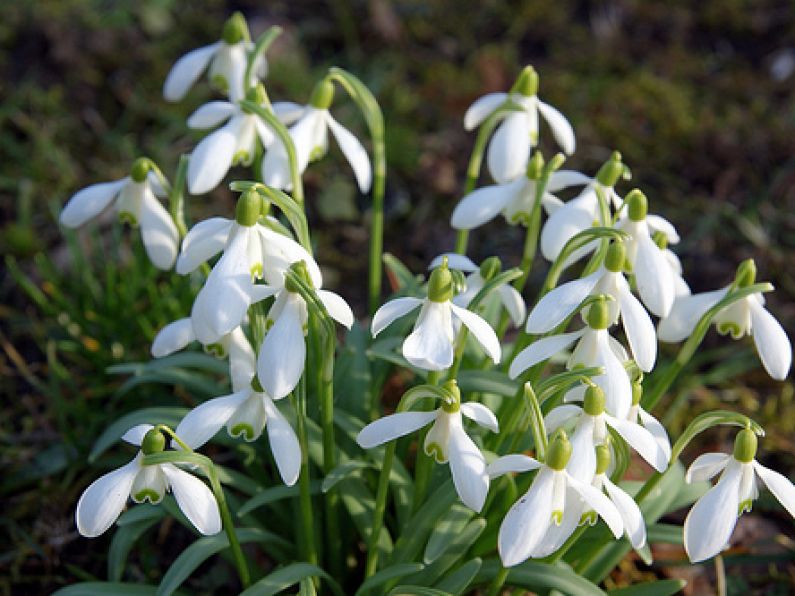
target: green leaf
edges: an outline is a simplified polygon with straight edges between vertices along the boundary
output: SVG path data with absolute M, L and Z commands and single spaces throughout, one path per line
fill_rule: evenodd
M 453 567 L 467 552 L 483 532 L 487 523 L 484 518 L 476 518 L 469 523 L 457 536 L 453 537 L 448 548 L 431 564 L 417 574 L 407 578 L 408 582 L 420 585 L 433 585 L 449 569 Z
M 396 543 L 391 559 L 391 563 L 406 562 L 415 559 L 426 542 L 436 522 L 457 500 L 457 494 L 451 480 L 447 480 L 431 495 L 417 512 L 407 523 L 406 528 L 411 530 L 403 532 Z
M 694 437 L 700 433 L 712 427 L 719 425 L 731 425 L 744 427 L 749 423 L 751 429 L 759 436 L 764 436 L 764 431 L 761 426 L 744 415 L 739 413 L 725 410 L 717 410 L 706 412 L 694 418 L 672 447 L 671 461 L 675 461 Z
M 359 460 L 350 460 L 337 466 L 329 472 L 323 480 L 321 489 L 323 493 L 326 493 L 338 483 L 346 478 L 356 475 L 364 469 L 374 467 L 372 463 Z
M 419 296 L 422 294 L 421 289 L 421 285 L 425 279 L 420 275 L 415 275 L 398 259 L 393 255 L 389 253 L 384 253 L 382 259 L 386 268 L 389 279 L 394 289 L 409 296 Z
M 238 516 L 242 517 L 250 513 L 257 508 L 285 499 L 294 497 L 299 495 L 299 488 L 297 484 L 293 486 L 278 486 L 263 490 L 241 505 L 238 511 Z M 320 480 L 312 480 L 310 487 L 310 494 L 315 495 L 320 493 L 321 484 Z
M 125 415 L 109 426 L 96 441 L 88 457 L 88 461 L 92 463 L 112 445 L 117 442 L 126 431 L 139 424 L 164 424 L 175 427 L 188 411 L 188 408 L 168 407 L 152 407 L 135 411 Z
M 619 596 L 671 596 L 678 593 L 687 585 L 687 581 L 680 579 L 668 579 L 651 582 L 642 583 L 631 586 L 608 591 L 608 595 Z
M 337 491 L 344 504 L 360 535 L 369 543 L 375 502 L 374 497 L 367 485 L 359 478 L 348 478 L 339 483 Z M 384 556 L 392 552 L 393 548 L 393 541 L 387 529 L 383 526 L 378 539 L 379 559 L 384 560 Z
M 648 527 L 647 532 L 648 541 L 651 543 L 683 544 L 683 528 L 677 525 L 661 523 L 656 523 Z
M 130 374 L 139 375 L 149 371 L 160 371 L 174 368 L 179 369 L 186 368 L 212 372 L 219 374 L 228 374 L 228 363 L 224 360 L 203 352 L 193 351 L 186 351 L 144 362 L 131 362 L 110 366 L 105 370 L 110 374 Z
M 274 571 L 242 592 L 239 596 L 271 596 L 279 593 L 306 578 L 317 577 L 324 579 L 333 593 L 339 596 L 344 596 L 344 593 L 337 582 L 322 569 L 316 565 L 303 562 L 298 562 L 283 567 Z
M 575 594 L 579 596 L 604 596 L 605 592 L 586 579 L 578 575 L 567 564 L 559 563 L 553 565 L 530 560 L 511 568 L 505 583 L 506 586 L 518 587 L 538 591 L 542 589 L 555 589 L 566 594 Z M 500 560 L 485 560 L 475 579 L 474 584 L 486 584 L 492 581 L 502 568 Z
M 452 596 L 450 593 L 434 588 L 410 585 L 404 585 L 393 588 L 388 594 L 388 596 Z
M 482 566 L 482 559 L 477 557 L 470 560 L 446 576 L 441 580 L 435 584 L 434 588 L 454 594 L 463 594 L 467 589 L 474 579 Z
M 508 397 L 512 397 L 516 394 L 519 384 L 515 381 L 510 379 L 507 374 L 499 371 L 471 370 L 463 370 L 459 372 L 457 379 L 462 394 L 471 393 L 489 393 Z
M 148 503 L 144 503 L 126 510 L 117 520 L 116 525 L 120 527 L 130 524 L 136 523 L 150 519 L 159 519 L 164 516 L 164 512 L 161 507 Z
M 81 582 L 60 589 L 53 593 L 53 596 L 152 596 L 156 594 L 156 588 L 153 586 L 136 584 L 113 582 Z
M 108 553 L 108 578 L 112 581 L 117 582 L 121 580 L 129 553 L 136 541 L 150 528 L 161 521 L 165 514 L 165 509 L 151 506 L 147 511 L 147 507 L 136 507 L 126 513 L 130 513 L 142 510 L 147 513 L 147 516 L 132 522 L 128 521 L 124 524 L 119 526 L 113 536 Z
M 371 589 L 381 585 L 391 580 L 399 578 L 414 573 L 423 569 L 424 565 L 421 563 L 404 563 L 391 566 L 381 570 L 364 581 L 356 592 L 356 595 L 365 594 Z
M 455 503 L 439 520 L 434 527 L 425 549 L 423 560 L 426 564 L 430 564 L 438 558 L 450 545 L 453 539 L 460 534 L 474 515 L 474 511 L 461 504 Z

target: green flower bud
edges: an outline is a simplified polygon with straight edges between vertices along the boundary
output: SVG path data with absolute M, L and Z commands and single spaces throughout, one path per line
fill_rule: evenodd
M 607 472 L 612 458 L 608 442 L 597 446 L 596 447 L 596 474 L 603 474 Z
M 268 96 L 264 86 L 261 82 L 254 87 L 250 88 L 246 91 L 246 95 L 245 99 L 255 103 L 258 105 L 262 105 L 268 103 Z
M 604 263 L 607 270 L 614 272 L 622 272 L 626 261 L 626 248 L 622 240 L 614 240 L 611 244 L 606 255 Z
M 255 374 L 251 381 L 251 388 L 254 392 L 259 393 L 264 393 L 264 389 L 259 380 L 258 375 Z
M 329 79 L 322 79 L 315 87 L 312 93 L 309 103 L 312 107 L 319 109 L 328 109 L 333 101 L 334 97 L 334 85 Z
M 301 260 L 290 265 L 290 270 L 294 272 L 299 277 L 310 287 L 314 287 L 305 262 Z M 289 276 L 285 278 L 285 289 L 292 293 L 298 293 L 298 288 L 293 280 Z
M 146 180 L 149 172 L 152 168 L 152 164 L 151 160 L 145 157 L 141 157 L 134 161 L 130 171 L 130 176 L 133 181 L 140 184 Z
M 589 386 L 585 393 L 583 405 L 583 409 L 585 413 L 591 416 L 597 416 L 604 413 L 606 400 L 604 392 L 599 386 Z
M 463 291 L 466 287 L 466 276 L 462 271 L 458 270 L 451 270 L 453 289 L 454 294 L 457 294 Z
M 612 154 L 610 159 L 602 165 L 597 174 L 596 179 L 602 186 L 609 187 L 613 187 L 621 176 L 624 169 L 624 165 L 622 162 L 621 152 L 615 151 Z
M 428 287 L 428 299 L 434 302 L 447 302 L 451 300 L 453 296 L 453 277 L 448 267 L 447 259 L 445 256 L 441 266 L 433 270 L 430 276 Z
M 758 441 L 756 434 L 750 428 L 745 428 L 736 435 L 733 455 L 736 460 L 743 463 L 749 463 L 754 460 L 757 451 Z
M 752 258 L 744 260 L 738 267 L 735 278 L 735 283 L 738 288 L 741 288 L 749 286 L 755 283 L 757 272 L 755 262 Z
M 545 162 L 543 156 L 540 151 L 536 151 L 528 162 L 528 165 L 526 171 L 526 177 L 530 180 L 536 180 L 540 179 L 543 172 Z
M 531 97 L 537 94 L 539 85 L 539 77 L 533 66 L 527 65 L 522 71 L 512 87 L 510 93 L 518 93 L 526 97 Z
M 565 469 L 572 454 L 572 447 L 565 432 L 559 429 L 552 438 L 547 451 L 546 465 L 553 470 L 560 471 Z
M 243 40 L 248 40 L 250 37 L 248 27 L 244 16 L 239 12 L 235 12 L 224 24 L 222 35 L 222 39 L 226 44 L 231 45 L 238 43 Z
M 165 449 L 166 443 L 166 439 L 163 433 L 158 428 L 151 428 L 145 435 L 141 445 L 141 450 L 144 455 L 161 452 Z
M 668 249 L 668 239 L 667 235 L 663 232 L 658 230 L 652 234 L 652 239 L 657 246 L 662 250 Z
M 590 305 L 587 316 L 587 324 L 593 329 L 597 330 L 606 329 L 610 324 L 610 313 L 604 296 L 600 296 L 595 302 Z
M 257 223 L 261 209 L 261 196 L 255 189 L 247 189 L 239 198 L 236 207 L 236 219 L 237 223 L 243 226 L 250 227 Z
M 648 201 L 644 193 L 638 189 L 633 189 L 627 196 L 625 200 L 627 205 L 629 219 L 636 222 L 645 220 L 648 212 Z
M 486 281 L 488 281 L 492 279 L 501 272 L 501 262 L 499 258 L 495 256 L 493 256 L 486 259 L 481 263 L 479 272 L 481 277 Z
M 632 405 L 635 406 L 639 405 L 642 397 L 643 391 L 641 383 L 636 382 L 632 384 Z
M 443 383 L 442 388 L 451 395 L 452 399 L 453 398 L 451 402 L 443 401 L 441 406 L 444 411 L 448 413 L 454 413 L 460 410 L 461 393 L 456 381 L 454 379 Z
M 556 153 L 551 159 L 547 167 L 550 173 L 559 170 L 565 162 L 566 158 L 563 153 Z

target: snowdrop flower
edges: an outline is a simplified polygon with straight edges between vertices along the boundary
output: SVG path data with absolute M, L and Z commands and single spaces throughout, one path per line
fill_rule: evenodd
M 465 286 L 464 290 L 455 295 L 452 300 L 453 304 L 462 308 L 467 308 L 486 283 L 499 273 L 501 269 L 501 263 L 497 257 L 491 257 L 485 260 L 479 267 L 466 256 L 453 253 L 446 253 L 435 258 L 428 267 L 432 269 L 441 266 L 444 259 L 448 258 L 448 266 L 453 269 L 469 273 L 465 279 Z M 504 283 L 494 290 L 517 328 L 524 321 L 526 314 L 526 306 L 520 293 L 509 283 Z
M 353 169 L 360 190 L 363 194 L 369 191 L 372 179 L 372 171 L 369 158 L 364 148 L 355 136 L 332 117 L 328 109 L 333 101 L 334 87 L 331 81 L 323 80 L 316 86 L 309 103 L 289 130 L 295 148 L 299 173 L 303 173 L 309 163 L 324 156 L 328 148 L 328 130 L 332 133 L 345 157 Z M 292 186 L 287 151 L 280 143 L 272 147 L 264 156 L 262 164 L 262 174 L 264 183 L 274 188 L 288 189 Z
M 498 420 L 486 406 L 476 402 L 460 403 L 460 389 L 454 380 L 446 383 L 443 387 L 449 395 L 449 400 L 444 401 L 441 407 L 431 412 L 401 412 L 381 418 L 367 425 L 357 436 L 357 442 L 363 449 L 369 449 L 413 432 L 433 422 L 424 440 L 424 451 L 438 463 L 449 463 L 454 485 L 463 503 L 478 513 L 482 510 L 488 491 L 489 483 L 484 456 L 463 428 L 462 414 L 493 432 L 498 432 Z
M 631 423 L 639 424 L 649 432 L 653 436 L 664 456 L 666 461 L 670 462 L 671 456 L 671 446 L 669 437 L 663 425 L 640 405 L 642 394 L 642 385 L 638 382 L 633 382 L 632 387 L 632 404 L 627 419 Z
M 557 143 L 568 156 L 575 151 L 575 135 L 570 123 L 558 110 L 538 99 L 537 94 L 539 80 L 536 72 L 531 65 L 524 69 L 509 93 L 490 93 L 476 100 L 468 109 L 464 118 L 464 126 L 466 130 L 471 130 L 478 126 L 491 114 L 508 100 L 520 106 L 523 110 L 509 113 L 497 128 L 490 142 L 487 154 L 487 162 L 490 173 L 498 184 L 505 184 L 521 175 L 526 168 L 531 148 L 538 143 L 538 119 L 539 112 L 549 126 Z
M 736 340 L 747 334 L 751 334 L 758 354 L 765 369 L 771 377 L 777 380 L 784 380 L 789 373 L 792 359 L 792 347 L 786 333 L 781 325 L 764 307 L 764 297 L 759 292 L 740 299 L 720 311 L 714 318 L 714 323 L 721 334 L 731 334 Z M 659 340 L 667 342 L 675 342 L 682 341 L 690 335 L 702 316 L 728 294 L 731 286 L 719 290 L 691 295 L 680 296 L 676 300 L 668 316 L 660 321 L 658 328 Z M 753 260 L 749 259 L 740 265 L 734 286 L 741 288 L 751 285 L 755 282 L 756 268 Z
M 221 41 L 196 49 L 181 57 L 174 65 L 168 74 L 162 91 L 166 100 L 172 102 L 180 101 L 209 65 L 209 79 L 216 88 L 228 95 L 231 101 L 236 102 L 243 98 L 247 88 L 254 85 L 257 77 L 263 77 L 267 70 L 267 63 L 262 55 L 257 58 L 253 67 L 250 80 L 244 81 L 248 58 L 248 53 L 253 47 L 244 17 L 239 13 L 235 13 L 225 23 Z
M 757 477 L 773 494 L 790 514 L 795 518 L 795 487 L 786 477 L 756 462 L 757 438 L 753 431 L 747 428 L 740 431 L 736 437 L 733 454 L 709 453 L 701 455 L 692 463 L 686 475 L 686 482 L 708 480 L 722 471 L 720 479 L 711 489 L 698 500 L 688 514 L 684 524 L 684 545 L 691 562 L 700 562 L 717 555 L 728 543 L 739 515 L 751 510 L 753 501 L 758 496 Z
M 559 430 L 550 443 L 545 464 L 530 457 L 518 454 L 507 455 L 496 459 L 487 467 L 491 478 L 510 472 L 539 471 L 528 491 L 510 509 L 503 520 L 498 535 L 498 550 L 504 567 L 515 566 L 530 557 L 538 558 L 546 556 L 559 548 L 571 534 L 582 520 L 582 513 L 586 505 L 604 519 L 614 536 L 619 539 L 624 530 L 621 514 L 609 499 L 589 483 L 582 482 L 567 472 L 566 467 L 572 454 L 572 446 L 564 432 Z M 595 516 L 587 518 L 588 522 L 595 523 Z
M 488 222 L 501 213 L 508 223 L 514 225 L 520 223 L 526 227 L 530 225 L 532 213 L 535 205 L 538 180 L 541 174 L 540 153 L 536 152 L 534 159 L 530 160 L 524 175 L 506 183 L 482 187 L 465 196 L 457 205 L 451 216 L 451 226 L 460 230 L 471 230 Z M 589 184 L 591 179 L 581 173 L 571 170 L 558 170 L 551 173 L 541 198 L 541 203 L 547 211 L 553 211 L 563 203 L 551 193 L 570 187 Z
M 453 279 L 445 260 L 441 266 L 432 272 L 428 285 L 428 295 L 425 300 L 411 297 L 398 298 L 385 304 L 375 313 L 371 326 L 371 331 L 374 337 L 397 319 L 420 307 L 420 313 L 412 332 L 403 343 L 402 350 L 403 355 L 412 365 L 427 370 L 443 370 L 452 366 L 454 358 L 454 344 L 458 322 L 463 323 L 485 350 L 495 364 L 499 363 L 501 355 L 501 347 L 495 332 L 486 321 L 476 314 L 453 303 Z
M 194 450 L 209 441 L 224 425 L 231 437 L 242 437 L 248 442 L 257 440 L 266 427 L 274 459 L 285 484 L 291 486 L 297 481 L 301 463 L 301 449 L 296 435 L 289 423 L 263 388 L 255 374 L 255 363 L 253 358 L 245 362 L 243 374 L 248 377 L 248 384 L 241 388 L 235 388 L 232 394 L 209 400 L 189 412 L 178 425 L 175 432 L 186 445 Z
M 169 489 L 173 492 L 176 501 L 181 510 L 198 531 L 207 536 L 221 532 L 221 522 L 218 505 L 212 493 L 202 481 L 172 464 L 142 465 L 143 456 L 164 450 L 166 440 L 161 431 L 150 425 L 143 424 L 131 428 L 122 436 L 122 440 L 142 448 L 130 463 L 95 480 L 83 493 L 78 502 L 76 513 L 76 523 L 81 536 L 96 537 L 102 534 L 113 524 L 124 509 L 128 496 L 136 503 L 150 502 L 159 503 Z
M 604 369 L 604 374 L 593 377 L 593 382 L 603 390 L 606 397 L 606 409 L 611 415 L 623 420 L 627 418 L 632 401 L 632 391 L 630 379 L 623 362 L 628 359 L 623 347 L 608 334 L 609 313 L 605 298 L 601 298 L 592 304 L 587 315 L 587 326 L 578 331 L 545 337 L 536 341 L 519 353 L 510 365 L 509 376 L 513 379 L 532 366 L 548 359 L 579 340 L 568 361 L 567 368 L 571 369 L 579 365 L 586 367 L 600 367 Z M 565 399 L 571 399 L 568 393 Z
M 633 295 L 623 273 L 626 256 L 626 250 L 622 241 L 613 241 L 605 258 L 604 265 L 595 272 L 583 278 L 566 283 L 552 290 L 539 301 L 528 317 L 526 327 L 526 332 L 537 335 L 549 332 L 566 320 L 588 296 L 608 295 L 613 298 L 607 305 L 610 324 L 616 324 L 620 316 L 633 357 L 642 371 L 649 372 L 654 367 L 657 351 L 657 339 L 654 326 L 649 316 L 639 301 Z M 583 315 L 587 316 L 588 309 L 583 309 Z
M 77 228 L 106 209 L 112 203 L 120 219 L 136 227 L 140 226 L 142 238 L 147 254 L 156 267 L 163 270 L 169 270 L 173 265 L 176 257 L 179 238 L 178 231 L 168 211 L 164 208 L 156 197 L 167 195 L 152 170 L 154 165 L 148 158 L 139 158 L 133 163 L 130 176 L 119 180 L 91 185 L 81 190 L 72 196 L 60 215 L 61 224 L 69 228 Z
M 307 304 L 291 281 L 287 279 L 276 295 L 275 300 L 267 316 L 268 331 L 259 350 L 257 365 L 257 375 L 266 393 L 274 399 L 279 399 L 285 396 L 295 388 L 303 373 L 306 361 L 306 351 L 305 336 L 307 332 L 308 314 Z M 332 319 L 349 329 L 354 321 L 354 316 L 349 306 L 342 297 L 331 291 L 319 289 L 321 280 L 312 276 L 307 261 L 299 261 L 291 267 L 311 286 L 317 288 L 315 292 Z

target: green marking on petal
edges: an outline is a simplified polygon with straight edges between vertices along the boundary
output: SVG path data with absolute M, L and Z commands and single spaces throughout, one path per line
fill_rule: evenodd
M 130 225 L 132 227 L 138 227 L 139 223 L 136 217 L 132 213 L 128 212 L 119 212 L 118 218 L 121 223 Z
M 204 352 L 210 354 L 218 358 L 225 358 L 227 354 L 226 350 L 222 344 L 218 343 L 212 343 L 204 346 Z
M 593 526 L 597 523 L 598 519 L 598 515 L 595 511 L 591 510 L 583 514 L 579 522 L 579 526 L 586 525 Z
M 145 488 L 133 495 L 132 496 L 133 501 L 137 503 L 143 503 L 148 500 L 150 503 L 155 504 L 159 503 L 162 500 L 163 496 L 158 493 L 154 490 L 149 488 Z
M 238 423 L 231 428 L 229 432 L 233 438 L 237 438 L 241 437 L 247 441 L 253 441 L 255 438 L 255 432 L 253 428 L 250 424 L 244 423 Z
M 249 152 L 244 150 L 241 150 L 236 152 L 233 156 L 232 161 L 233 165 L 246 165 L 250 163 L 251 159 Z
M 740 326 L 732 322 L 723 322 L 719 324 L 718 323 L 717 328 L 718 332 L 723 335 L 731 334 L 734 339 L 740 339 L 743 335 Z
M 250 267 L 250 271 L 252 279 L 253 280 L 263 277 L 263 263 L 256 263 Z
M 315 146 L 312 150 L 310 154 L 310 162 L 316 161 L 324 157 L 326 150 L 321 146 Z
M 551 517 L 552 521 L 556 526 L 560 526 L 562 522 L 563 518 L 563 511 L 557 510 L 552 512 Z
M 433 442 L 425 445 L 425 453 L 429 456 L 433 458 L 436 462 L 441 464 L 445 462 L 444 453 L 442 447 L 437 443 Z
M 222 74 L 216 74 L 211 77 L 210 83 L 214 87 L 219 91 L 225 94 L 228 93 L 229 87 L 228 81 Z
M 744 513 L 748 513 L 752 511 L 753 502 L 751 498 L 743 501 L 739 504 L 738 511 L 738 517 Z

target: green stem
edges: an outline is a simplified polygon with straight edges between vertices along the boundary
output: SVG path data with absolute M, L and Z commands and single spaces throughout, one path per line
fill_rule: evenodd
M 433 470 L 433 459 L 424 452 L 424 440 L 428 430 L 424 430 L 420 435 L 418 444 L 415 468 L 415 475 L 413 507 L 414 512 L 418 511 L 424 501 Z M 427 384 L 433 385 L 437 385 L 441 377 L 441 371 L 430 371 L 427 377 Z
M 278 37 L 282 32 L 282 28 L 278 26 L 274 25 L 264 32 L 257 40 L 253 49 L 248 58 L 244 76 L 244 86 L 248 87 L 252 80 L 252 74 L 254 66 L 259 56 L 265 54 L 271 45 Z
M 383 522 L 388 494 L 389 481 L 396 448 L 397 441 L 392 441 L 385 447 L 384 456 L 378 482 L 372 525 L 365 568 L 365 578 L 369 578 L 376 572 L 379 554 L 378 547 L 379 538 L 383 527 Z
M 297 417 L 297 426 L 296 430 L 301 448 L 301 466 L 299 478 L 299 498 L 303 536 L 304 560 L 312 564 L 318 564 L 318 557 L 315 544 L 313 514 L 313 507 L 311 495 L 311 484 L 306 423 L 306 392 L 305 381 L 302 377 L 294 394 Z
M 369 312 L 372 317 L 380 303 L 382 280 L 383 237 L 384 221 L 384 203 L 386 168 L 385 147 L 384 139 L 373 136 L 374 160 L 374 178 L 372 196 L 373 203 L 372 210 L 371 229 L 369 251 L 369 274 L 368 281 L 369 285 L 368 302 Z
M 500 571 L 497 573 L 489 587 L 487 592 L 487 596 L 498 596 L 503 587 L 506 580 L 510 572 L 509 568 L 502 567 Z
M 219 508 L 223 524 L 236 565 L 241 582 L 244 588 L 250 587 L 250 577 L 246 561 L 236 534 L 234 525 L 215 467 L 211 465 L 208 469 L 208 475 L 213 493 L 218 503 Z

